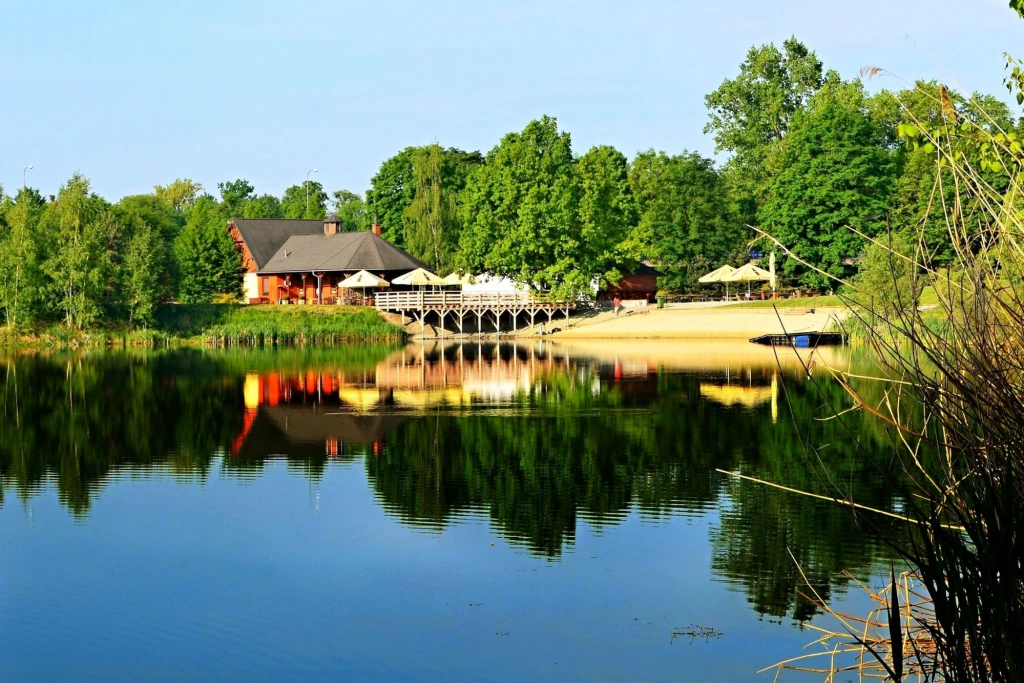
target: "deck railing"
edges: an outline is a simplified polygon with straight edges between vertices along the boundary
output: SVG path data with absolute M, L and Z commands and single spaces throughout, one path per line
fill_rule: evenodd
M 528 293 L 471 292 L 449 291 L 411 291 L 407 292 L 382 292 L 374 294 L 374 305 L 379 310 L 395 311 L 437 309 L 549 308 L 564 308 L 567 304 L 541 300 Z

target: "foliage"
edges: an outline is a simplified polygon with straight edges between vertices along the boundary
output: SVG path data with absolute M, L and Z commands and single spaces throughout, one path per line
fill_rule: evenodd
M 263 194 L 264 195 L 255 196 L 244 203 L 242 210 L 242 217 L 247 219 L 264 218 L 283 218 L 284 216 L 281 201 L 273 195 Z
M 314 181 L 305 181 L 300 185 L 294 185 L 287 188 L 281 201 L 281 212 L 284 218 L 293 219 L 323 219 L 326 215 L 326 209 L 328 197 L 321 183 Z
M 243 215 L 244 205 L 253 199 L 255 188 L 246 180 L 240 178 L 234 181 L 218 183 L 218 187 L 221 197 L 221 208 L 227 219 Z
M 637 212 L 629 180 L 629 165 L 624 155 L 612 146 L 601 146 L 593 148 L 577 160 L 576 175 L 580 184 L 579 218 L 581 231 L 580 246 L 583 261 L 594 264 L 594 271 L 606 281 L 617 279 L 617 266 L 629 266 L 634 264 L 628 253 L 629 247 L 625 243 L 637 222 Z
M 784 245 L 794 257 L 781 260 L 783 274 L 799 277 L 801 284 L 816 288 L 833 287 L 830 277 L 845 278 L 855 273 L 855 264 L 864 247 L 864 239 L 849 228 L 872 237 L 882 227 L 895 170 L 892 157 L 882 144 L 882 132 L 865 112 L 834 101 L 827 101 L 814 110 L 802 111 L 795 117 L 783 156 L 783 168 L 772 181 L 766 201 L 759 213 L 759 221 L 763 230 Z M 805 267 L 800 260 L 810 263 L 814 268 Z
M 334 211 L 341 221 L 341 230 L 348 232 L 364 231 L 370 229 L 373 217 L 369 211 L 361 195 L 350 191 L 342 189 L 333 193 Z
M 486 272 L 508 277 L 534 288 L 551 291 L 557 298 L 574 298 L 588 295 L 593 278 L 599 275 L 600 263 L 594 261 L 581 243 L 582 231 L 579 214 L 580 190 L 569 134 L 558 131 L 556 119 L 546 117 L 528 124 L 522 133 L 509 133 L 487 156 L 486 163 L 471 176 L 466 188 L 463 212 L 465 226 L 460 243 L 460 268 L 474 272 Z
M 444 183 L 444 152 L 438 144 L 416 149 L 413 155 L 413 165 L 415 181 L 415 192 L 413 201 L 406 210 L 404 218 L 404 231 L 409 253 L 427 263 L 434 270 L 446 273 L 453 270 L 461 226 L 457 211 L 455 190 Z
M 29 323 L 39 314 L 39 289 L 42 284 L 40 266 L 41 257 L 37 232 L 39 221 L 45 207 L 43 200 L 37 191 L 29 188 L 22 188 L 13 202 L 5 201 L 3 220 L 0 224 L 0 306 L 3 310 L 6 324 L 12 328 Z
M 199 303 L 211 301 L 214 295 L 221 292 L 236 294 L 240 291 L 240 279 L 241 259 L 225 227 L 222 216 L 213 199 L 207 196 L 199 199 L 190 211 L 185 225 L 174 244 L 174 250 L 180 273 L 178 297 L 182 303 Z
M 177 179 L 166 186 L 154 185 L 154 195 L 157 199 L 176 211 L 184 211 L 191 207 L 203 192 L 203 188 L 201 184 L 190 179 Z
M 396 246 L 405 247 L 404 223 L 405 211 L 411 205 L 415 195 L 415 181 L 412 158 L 415 151 L 415 147 L 408 147 L 397 154 L 384 161 L 378 171 L 371 180 L 371 188 L 367 193 L 367 203 L 373 218 L 381 224 L 383 237 Z
M 640 154 L 634 162 L 630 179 L 640 207 L 640 220 L 632 239 L 642 254 L 653 259 L 664 274 L 660 284 L 663 288 L 678 291 L 694 285 L 697 278 L 726 261 L 734 259 L 742 244 L 744 230 L 732 211 L 726 186 L 712 161 L 691 152 L 672 157 L 651 150 Z

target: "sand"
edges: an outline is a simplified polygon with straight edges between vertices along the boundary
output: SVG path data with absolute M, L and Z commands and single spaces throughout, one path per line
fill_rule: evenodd
M 802 310 L 780 309 L 780 316 L 774 309 L 756 309 L 736 307 L 696 308 L 673 308 L 659 309 L 651 307 L 626 316 L 624 312 L 617 317 L 604 314 L 593 320 L 579 319 L 570 321 L 571 327 L 564 327 L 552 336 L 556 339 L 640 339 L 663 338 L 682 339 L 717 338 L 748 339 L 764 334 L 824 330 L 835 317 L 844 315 L 844 309 L 818 309 L 812 314 Z

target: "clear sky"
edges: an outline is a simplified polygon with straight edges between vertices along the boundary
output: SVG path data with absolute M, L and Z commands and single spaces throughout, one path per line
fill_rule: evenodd
M 904 78 L 955 78 L 964 88 L 1002 95 L 1003 51 L 1024 57 L 1024 25 L 1001 0 L 803 0 L 776 2 L 746 0 L 466 2 L 389 0 L 354 3 L 325 0 L 259 0 L 146 2 L 142 0 L 5 0 L 0 11 L 0 183 L 10 191 L 20 186 L 24 166 L 34 164 L 28 182 L 50 195 L 77 169 L 91 179 L 97 192 L 112 200 L 182 177 L 193 177 L 215 192 L 216 182 L 245 177 L 260 191 L 280 195 L 286 186 L 301 182 L 311 167 L 329 192 L 341 188 L 363 191 L 382 161 L 405 146 L 430 143 L 487 151 L 505 134 L 544 114 L 556 116 L 580 153 L 595 144 L 612 144 L 630 156 L 650 147 L 674 153 L 687 149 L 713 154 L 713 142 L 701 132 L 707 116 L 702 98 L 725 78 L 734 76 L 749 46 L 798 36 L 831 68 L 853 78 L 864 65 L 880 65 Z M 883 76 L 869 87 L 900 87 L 898 80 Z

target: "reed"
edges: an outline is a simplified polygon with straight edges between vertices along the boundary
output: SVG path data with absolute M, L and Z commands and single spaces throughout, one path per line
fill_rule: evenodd
M 158 325 L 161 330 L 177 338 L 189 338 L 216 345 L 241 345 L 284 344 L 288 345 L 331 344 L 357 341 L 376 342 L 398 342 L 406 340 L 404 330 L 386 321 L 374 310 L 363 307 L 319 306 L 250 306 L 229 304 L 167 305 L 158 312 Z
M 901 502 L 906 524 L 898 538 L 887 534 L 876 513 L 854 507 L 856 493 L 828 474 L 824 450 L 809 448 L 807 455 L 833 500 L 851 510 L 860 524 L 893 546 L 911 568 L 903 578 L 904 612 L 892 619 L 898 591 L 878 594 L 891 612 L 885 621 L 877 615 L 858 621 L 843 617 L 840 630 L 825 635 L 832 650 L 857 655 L 853 664 L 834 662 L 813 669 L 831 681 L 842 672 L 900 680 L 907 676 L 926 681 L 1024 681 L 1024 375 L 1024 194 L 1021 187 L 1024 152 L 1016 137 L 985 116 L 967 117 L 956 112 L 942 93 L 937 105 L 944 113 L 944 124 L 930 131 L 921 121 L 912 134 L 938 157 L 934 202 L 945 219 L 956 254 L 954 265 L 940 273 L 930 267 L 924 225 L 913 238 L 911 251 L 887 249 L 889 300 L 882 306 L 867 291 L 849 298 L 847 325 L 873 350 L 879 367 L 873 377 L 853 377 L 834 367 L 830 375 L 846 389 L 855 410 L 867 413 L 889 433 L 889 448 L 866 447 L 849 422 L 849 437 Z M 926 284 L 935 290 L 935 310 L 923 311 L 914 297 Z M 779 672 L 796 668 L 796 659 L 778 664 Z M 884 249 L 893 239 L 885 237 L 871 241 Z M 830 416 L 846 425 L 848 410 Z M 858 293 L 858 282 L 836 282 Z M 840 633 L 852 649 L 836 646 Z

